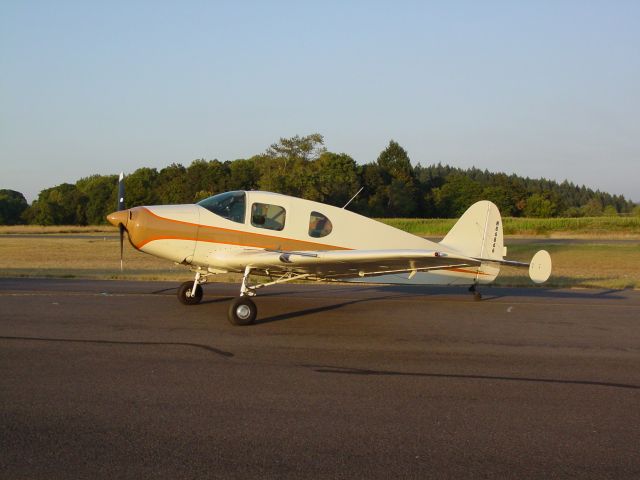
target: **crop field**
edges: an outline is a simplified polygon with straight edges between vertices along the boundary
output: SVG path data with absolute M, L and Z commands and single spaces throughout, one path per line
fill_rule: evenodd
M 578 237 L 591 238 L 633 237 L 640 239 L 640 216 L 603 216 L 601 217 L 562 218 L 538 218 L 504 217 L 503 224 L 505 235 L 535 236 L 540 235 L 561 238 L 574 238 Z M 417 218 L 381 218 L 377 220 L 408 232 L 422 236 L 445 236 L 458 219 Z M 19 225 L 17 226 L 0 226 L 0 235 L 7 234 L 80 234 L 89 235 L 114 234 L 115 228 L 109 225 L 83 226 L 53 226 Z
M 608 217 L 602 217 L 560 218 L 537 218 L 503 217 L 503 226 L 505 235 L 542 235 L 560 238 L 572 238 L 580 236 L 587 238 L 600 237 L 604 238 L 633 236 L 640 239 L 640 216 Z M 424 236 L 444 236 L 453 226 L 457 219 L 412 219 L 394 218 L 392 219 L 378 219 L 382 222 L 414 234 Z
M 0 275 L 7 277 L 55 277 L 109 279 L 163 280 L 185 281 L 193 276 L 187 268 L 134 250 L 129 244 L 125 243 L 125 271 L 120 271 L 118 240 L 111 227 L 108 235 L 95 232 L 85 232 L 66 235 L 31 235 L 26 237 L 14 235 L 0 235 Z M 508 246 L 509 259 L 528 261 L 539 248 L 546 248 L 553 258 L 553 274 L 546 286 L 557 287 L 594 287 L 618 289 L 629 288 L 640 288 L 640 241 L 630 240 L 619 242 L 596 240 L 585 242 L 563 242 L 539 244 L 540 240 L 533 238 Z M 532 286 L 525 269 L 503 268 L 495 284 L 506 286 Z M 212 281 L 239 281 L 240 276 L 231 274 L 216 276 Z

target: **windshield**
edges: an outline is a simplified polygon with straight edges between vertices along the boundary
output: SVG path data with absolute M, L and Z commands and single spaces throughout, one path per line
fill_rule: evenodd
M 244 191 L 233 191 L 212 196 L 197 203 L 211 212 L 224 218 L 239 223 L 244 223 L 245 219 L 245 214 L 246 196 Z

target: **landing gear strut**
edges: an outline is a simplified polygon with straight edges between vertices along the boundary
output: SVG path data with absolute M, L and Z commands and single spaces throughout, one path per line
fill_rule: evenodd
M 468 291 L 472 293 L 475 301 L 479 301 L 482 299 L 482 295 L 481 294 L 476 288 L 476 284 L 474 283 L 469 287 Z

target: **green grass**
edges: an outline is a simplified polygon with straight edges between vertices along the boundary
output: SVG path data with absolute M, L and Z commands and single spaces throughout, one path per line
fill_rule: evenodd
M 503 218 L 503 226 L 505 235 L 537 235 L 601 237 L 624 236 L 640 236 L 640 217 L 593 217 L 571 218 L 531 218 L 509 217 Z M 453 226 L 458 219 L 421 219 L 383 218 L 378 220 L 384 223 L 416 235 L 425 236 L 444 236 Z

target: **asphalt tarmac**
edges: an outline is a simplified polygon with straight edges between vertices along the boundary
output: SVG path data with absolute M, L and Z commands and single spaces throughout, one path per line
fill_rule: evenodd
M 476 303 L 464 288 L 288 285 L 263 290 L 258 298 L 259 324 L 236 328 L 226 321 L 226 311 L 238 285 L 214 284 L 205 286 L 205 300 L 198 306 L 182 306 L 175 297 L 175 283 L 21 279 L 0 279 L 0 479 L 179 478 L 640 478 L 640 291 L 625 291 L 484 288 L 484 300 Z

